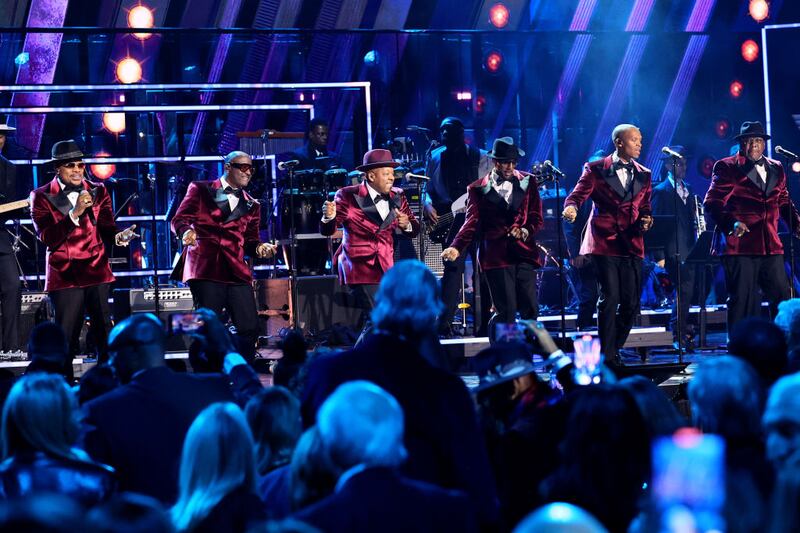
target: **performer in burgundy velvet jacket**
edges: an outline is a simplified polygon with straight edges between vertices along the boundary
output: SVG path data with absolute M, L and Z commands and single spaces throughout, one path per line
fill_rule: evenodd
M 590 255 L 596 266 L 599 287 L 598 310 L 598 331 L 606 360 L 611 364 L 620 364 L 618 350 L 624 345 L 639 309 L 641 290 L 641 269 L 644 252 L 643 233 L 652 226 L 651 205 L 651 171 L 633 159 L 640 156 L 643 136 L 637 126 L 622 124 L 613 129 L 612 138 L 616 151 L 607 157 L 587 164 L 574 189 L 565 200 L 564 219 L 571 223 L 575 221 L 578 209 L 588 198 L 593 201 L 594 207 L 588 221 L 580 251 L 580 255 Z
M 323 235 L 332 235 L 338 226 L 343 228 L 343 239 L 341 245 L 334 255 L 333 263 L 338 270 L 340 282 L 349 286 L 358 306 L 365 310 L 371 310 L 374 304 L 374 296 L 383 274 L 393 266 L 393 240 L 395 234 L 414 237 L 419 233 L 419 223 L 411 211 L 402 189 L 392 187 L 394 180 L 393 169 L 400 165 L 393 160 L 390 150 L 377 149 L 366 152 L 363 158 L 363 164 L 356 169 L 366 173 L 365 179 L 361 184 L 345 187 L 338 191 L 333 202 L 325 201 L 320 229 Z
M 244 340 L 245 357 L 253 357 L 258 335 L 258 314 L 252 286 L 252 272 L 244 256 L 264 258 L 274 255 L 277 246 L 267 243 L 262 243 L 259 236 L 260 204 L 243 189 L 249 184 L 254 169 L 251 156 L 243 152 L 234 150 L 225 157 L 224 175 L 216 181 L 192 182 L 171 223 L 172 229 L 181 240 L 185 247 L 172 276 L 189 284 L 196 308 L 209 308 L 221 316 L 224 308 L 229 312 L 238 334 Z
M 523 319 L 532 319 L 538 316 L 537 291 L 535 269 L 541 267 L 539 252 L 533 235 L 543 227 L 542 205 L 536 182 L 515 169 L 518 158 L 524 156 L 524 152 L 515 146 L 511 137 L 495 139 L 492 152 L 487 155 L 494 160 L 494 169 L 488 174 L 468 186 L 468 204 L 466 220 L 450 246 L 442 252 L 442 258 L 447 261 L 454 261 L 466 250 L 478 233 L 481 237 L 478 255 L 480 267 L 486 274 L 496 313 L 492 320 L 504 323 L 514 322 L 518 310 Z
M 53 146 L 51 163 L 57 175 L 52 181 L 34 190 L 31 195 L 32 216 L 37 235 L 47 248 L 45 288 L 54 304 L 56 323 L 61 326 L 70 342 L 70 356 L 79 353 L 79 337 L 86 311 L 90 316 L 96 343 L 101 357 L 105 359 L 107 338 L 111 328 L 110 311 L 108 305 L 109 286 L 114 280 L 106 255 L 103 239 L 114 237 L 115 244 L 125 246 L 137 235 L 133 232 L 135 225 L 119 233 L 115 225 L 111 199 L 104 186 L 84 180 L 85 170 L 81 148 L 72 140 L 56 142 Z
M 793 228 L 796 235 L 800 229 L 800 218 L 788 195 L 784 171 L 780 162 L 763 156 L 765 141 L 769 138 L 760 122 L 744 122 L 737 137 L 740 147 L 738 154 L 717 161 L 714 166 L 711 185 L 704 200 L 705 212 L 716 225 L 711 253 L 721 256 L 728 293 L 728 331 L 737 322 L 747 316 L 759 316 L 761 300 L 758 294 L 759 285 L 769 301 L 772 317 L 776 313 L 778 303 L 790 297 L 789 281 L 784 268 L 783 246 L 778 235 L 778 227 L 780 217 Z

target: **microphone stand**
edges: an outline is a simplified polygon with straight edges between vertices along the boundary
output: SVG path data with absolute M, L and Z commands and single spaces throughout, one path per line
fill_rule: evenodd
M 789 239 L 789 249 L 790 259 L 789 263 L 790 271 L 790 297 L 795 299 L 795 262 L 794 245 L 795 235 L 794 204 L 792 200 L 791 194 L 789 194 L 789 179 L 786 180 L 787 193 L 789 197 L 790 210 L 789 225 L 790 232 Z M 782 153 L 787 162 L 796 161 L 799 159 L 795 157 L 790 157 Z
M 560 318 L 562 343 L 566 338 L 565 280 L 564 265 L 564 261 L 562 255 L 563 238 L 561 226 L 561 220 L 557 213 L 555 213 L 556 219 L 558 223 L 557 239 L 558 255 L 559 295 L 561 313 Z M 555 184 L 556 194 L 556 206 L 561 207 L 560 185 L 559 176 L 555 171 L 550 173 Z
M 269 132 L 265 127 L 262 131 L 260 136 L 263 160 L 262 165 L 265 181 L 265 189 L 266 193 L 264 198 L 267 215 L 267 227 L 266 231 L 267 235 L 267 241 L 272 241 L 274 238 L 275 216 L 273 202 L 274 186 L 271 175 L 269 179 L 267 177 L 267 143 Z M 277 257 L 276 253 L 272 258 L 272 268 L 268 275 L 269 279 L 273 279 L 276 277 Z
M 153 252 L 154 292 L 154 299 L 155 313 L 156 317 L 160 319 L 161 308 L 160 303 L 160 297 L 158 277 L 158 267 L 159 263 L 158 258 L 157 223 L 156 212 L 157 207 L 156 188 L 156 175 L 149 173 L 145 176 L 150 185 L 151 191 L 151 219 L 152 227 L 150 240 Z
M 673 200 L 676 226 L 674 236 L 675 252 L 674 259 L 676 266 L 675 285 L 675 298 L 676 320 L 675 332 L 678 342 L 678 363 L 682 365 L 684 356 L 682 322 L 683 316 L 681 304 L 682 302 L 681 290 L 682 282 L 682 266 L 681 255 L 679 245 L 679 234 L 678 217 L 679 207 L 682 201 L 678 192 L 677 183 L 677 178 L 674 171 L 677 167 L 678 157 L 671 155 L 672 163 L 673 193 Z
M 290 249 L 288 270 L 290 287 L 290 307 L 291 315 L 290 326 L 295 329 L 298 325 L 297 308 L 298 296 L 296 264 L 296 248 L 297 248 L 294 200 L 295 196 L 294 185 L 295 172 L 293 168 L 297 165 L 290 162 L 284 162 L 285 167 L 288 171 L 289 191 L 290 232 L 289 237 L 289 243 Z

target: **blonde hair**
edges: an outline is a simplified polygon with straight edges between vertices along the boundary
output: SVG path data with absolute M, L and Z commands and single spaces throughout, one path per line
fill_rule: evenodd
M 52 456 L 69 459 L 86 459 L 85 455 L 72 448 L 79 435 L 79 427 L 77 400 L 61 375 L 36 373 L 22 376 L 12 387 L 4 405 L 2 415 L 2 450 L 4 459 L 23 451 L 40 451 Z
M 202 411 L 189 428 L 183 447 L 179 473 L 178 500 L 171 510 L 172 522 L 178 531 L 193 530 L 226 495 L 242 487 L 255 492 L 253 440 L 244 415 L 239 407 L 232 403 L 214 403 Z

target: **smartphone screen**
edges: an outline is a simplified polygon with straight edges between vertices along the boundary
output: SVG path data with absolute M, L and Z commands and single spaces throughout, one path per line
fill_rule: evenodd
M 498 323 L 494 325 L 494 342 L 516 342 L 525 343 L 526 339 L 525 334 L 525 327 L 523 324 L 515 323 Z
M 175 335 L 190 334 L 198 331 L 203 324 L 201 317 L 196 313 L 174 313 L 170 315 L 170 331 L 169 329 L 170 334 Z

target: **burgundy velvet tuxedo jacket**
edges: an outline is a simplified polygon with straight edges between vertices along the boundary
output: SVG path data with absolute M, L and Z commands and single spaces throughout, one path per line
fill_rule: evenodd
M 581 255 L 591 254 L 622 257 L 631 256 L 644 258 L 643 234 L 639 224 L 641 217 L 651 215 L 651 197 L 652 187 L 650 170 L 634 161 L 634 177 L 629 183 L 627 189 L 623 189 L 610 156 L 584 165 L 584 170 L 575 187 L 565 200 L 565 206 L 572 206 L 578 209 L 589 197 L 593 202 L 593 209 L 590 214 L 584 234 L 580 250 Z
M 79 218 L 79 225 L 75 225 L 69 216 L 69 212 L 72 206 L 66 194 L 62 191 L 56 177 L 50 182 L 36 189 L 31 194 L 31 207 L 33 223 L 39 238 L 46 246 L 46 274 L 45 291 L 55 291 L 70 288 L 83 288 L 114 281 L 105 250 L 103 239 L 111 239 L 117 232 L 110 196 L 104 186 L 83 180 L 83 188 L 89 191 L 95 204 Z
M 245 191 L 235 209 L 231 211 L 227 196 L 221 187 L 221 183 L 218 179 L 214 181 L 199 181 L 191 183 L 171 223 L 172 230 L 180 239 L 188 229 L 194 229 L 197 239 L 195 245 L 184 247 L 181 257 L 175 267 L 172 277 L 185 282 L 195 279 L 207 280 L 225 283 L 250 283 L 252 279 L 251 269 L 245 260 L 245 253 L 252 257 L 259 242 L 260 204 Z
M 783 247 L 778 234 L 779 219 L 783 218 L 788 225 L 791 220 L 796 234 L 800 229 L 800 218 L 788 195 L 784 170 L 780 162 L 765 157 L 767 174 L 766 187 L 760 177 L 747 177 L 754 165 L 743 156 L 737 155 L 718 160 L 714 165 L 711 185 L 704 200 L 705 213 L 715 225 L 712 253 L 716 255 L 777 255 L 783 253 Z M 734 224 L 738 221 L 747 225 L 749 232 L 738 238 L 732 234 Z
M 538 191 L 537 184 L 528 177 L 515 171 L 512 193 L 508 204 L 492 187 L 489 173 L 468 186 L 468 203 L 465 223 L 451 244 L 462 255 L 476 237 L 480 239 L 478 255 L 480 267 L 484 270 L 502 268 L 524 262 L 540 267 L 541 262 L 534 236 L 543 226 L 542 203 Z M 508 235 L 512 228 L 524 228 L 528 230 L 527 241 L 519 240 Z
M 362 184 L 345 187 L 339 190 L 335 195 L 336 219 L 320 224 L 320 232 L 324 235 L 331 236 L 339 226 L 343 228 L 343 238 L 342 243 L 334 255 L 333 262 L 338 271 L 340 282 L 347 285 L 368 284 L 378 284 L 386 271 L 393 266 L 393 237 L 396 232 L 412 239 L 419 233 L 420 224 L 411 211 L 402 189 L 393 187 L 389 194 L 392 207 L 386 219 L 382 220 L 368 192 L 366 184 Z M 395 207 L 409 217 L 412 230 L 407 232 L 399 228 L 394 211 Z

